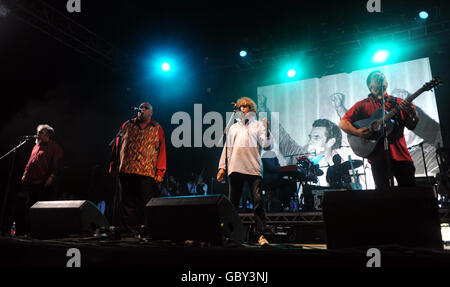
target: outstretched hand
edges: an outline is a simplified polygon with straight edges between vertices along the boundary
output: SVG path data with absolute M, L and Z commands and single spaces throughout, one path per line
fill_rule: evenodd
M 344 103 L 345 98 L 344 94 L 340 93 L 335 93 L 331 95 L 330 96 L 330 100 L 334 107 L 337 108 L 343 106 L 343 101 Z

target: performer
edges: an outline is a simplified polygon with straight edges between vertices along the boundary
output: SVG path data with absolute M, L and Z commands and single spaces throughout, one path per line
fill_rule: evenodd
M 31 206 L 38 201 L 56 200 L 56 193 L 55 182 L 57 177 L 62 169 L 62 164 L 63 152 L 61 148 L 55 141 L 55 133 L 53 128 L 45 123 L 37 127 L 36 140 L 22 178 L 22 188 L 20 196 L 23 201 L 19 209 L 25 208 L 21 212 L 25 217 L 25 222 L 24 234 L 29 233 L 29 224 L 28 211 Z M 18 224 L 18 234 L 20 228 L 20 224 Z
M 125 237 L 130 236 L 136 236 L 138 228 L 142 225 L 146 226 L 145 211 L 145 206 L 152 197 L 157 196 L 158 190 L 157 183 L 162 183 L 166 168 L 166 153 L 164 132 L 161 126 L 152 119 L 153 111 L 152 107 L 147 101 L 140 105 L 137 117 L 124 123 L 121 128 L 122 130 L 122 136 L 117 138 L 112 150 L 112 159 L 110 165 L 110 172 L 114 177 L 118 173 L 122 188 L 121 205 L 121 232 Z
M 22 177 L 23 186 L 27 193 L 29 206 L 33 205 L 35 202 L 43 200 L 54 200 L 56 196 L 54 188 L 55 180 L 62 168 L 62 161 L 63 153 L 61 148 L 54 140 L 55 133 L 53 128 L 48 125 L 44 124 L 37 127 L 37 137 L 34 146 Z
M 224 178 L 226 165 L 225 156 L 228 160 L 228 175 L 230 179 L 230 192 L 229 197 L 236 209 L 239 207 L 239 202 L 242 192 L 244 183 L 248 183 L 253 196 L 254 206 L 254 213 L 256 224 L 256 234 L 259 245 L 269 244 L 263 234 L 266 222 L 264 206 L 261 197 L 261 190 L 260 186 L 262 179 L 261 148 L 267 150 L 271 148 L 272 140 L 268 127 L 268 120 L 258 121 L 256 118 L 257 111 L 255 102 L 246 96 L 237 100 L 237 105 L 241 111 L 236 114 L 238 115 L 237 122 L 232 125 L 228 132 L 226 142 L 220 160 L 217 181 L 222 182 Z
M 350 178 L 349 172 L 342 164 L 342 160 L 341 155 L 337 154 L 333 156 L 333 162 L 334 164 L 328 168 L 326 176 L 326 179 L 331 188 L 337 188 L 335 189 L 344 188 L 349 188 L 350 186 L 351 179 Z
M 419 117 L 413 104 L 398 98 L 389 95 L 386 91 L 388 84 L 386 77 L 379 71 L 374 71 L 368 75 L 366 83 L 370 91 L 369 96 L 365 99 L 358 102 L 349 109 L 342 118 L 338 126 L 348 134 L 366 138 L 370 136 L 369 128 L 365 127 L 358 129 L 351 124 L 356 121 L 368 118 L 378 109 L 382 108 L 382 96 L 384 96 L 386 112 L 398 105 L 401 109 L 393 132 L 388 136 L 389 158 L 392 174 L 396 179 L 399 186 L 415 186 L 414 178 L 415 168 L 412 159 L 408 150 L 403 132 L 405 126 L 410 130 L 414 129 L 419 121 Z M 382 141 L 381 143 L 369 157 L 368 160 L 371 164 L 374 181 L 377 189 L 386 190 L 389 188 L 389 179 L 386 158 Z

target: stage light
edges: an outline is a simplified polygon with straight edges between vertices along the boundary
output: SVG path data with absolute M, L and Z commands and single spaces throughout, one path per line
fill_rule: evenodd
M 386 61 L 389 56 L 389 51 L 387 50 L 378 50 L 374 55 L 372 58 L 372 61 L 376 63 L 382 63 Z
M 296 74 L 296 73 L 295 69 L 289 69 L 287 73 L 287 75 L 289 78 L 293 78 Z
M 176 58 L 171 54 L 166 53 L 165 55 L 157 55 L 150 58 L 149 57 L 149 62 L 153 71 L 154 75 L 157 75 L 161 77 L 169 79 L 176 75 L 178 72 L 180 64 L 178 59 Z
M 421 11 L 420 13 L 419 11 L 419 16 L 420 18 L 425 20 L 426 19 L 427 19 L 429 15 L 428 14 L 426 11 Z
M 166 62 L 165 62 L 161 65 L 161 69 L 166 72 L 170 70 L 170 64 Z
M 247 52 L 245 50 L 241 50 L 240 52 L 240 56 L 242 57 L 246 57 L 247 56 Z

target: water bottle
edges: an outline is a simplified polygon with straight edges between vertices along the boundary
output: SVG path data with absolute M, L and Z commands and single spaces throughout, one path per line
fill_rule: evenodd
M 10 236 L 15 237 L 16 235 L 16 224 L 17 223 L 13 222 L 10 232 Z

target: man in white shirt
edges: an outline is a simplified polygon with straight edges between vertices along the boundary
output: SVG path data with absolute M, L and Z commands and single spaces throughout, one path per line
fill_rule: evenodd
M 238 115 L 237 122 L 231 126 L 227 134 L 226 142 L 220 160 L 217 178 L 219 182 L 223 181 L 227 167 L 230 180 L 230 201 L 238 208 L 240 198 L 242 194 L 243 185 L 247 182 L 252 192 L 254 203 L 254 213 L 256 224 L 256 233 L 259 245 L 269 244 L 263 235 L 265 224 L 265 212 L 261 196 L 261 190 L 260 186 L 262 179 L 261 148 L 267 150 L 271 148 L 272 140 L 268 127 L 268 120 L 258 121 L 256 117 L 257 113 L 255 101 L 247 97 L 243 97 L 237 101 L 237 105 L 241 111 L 236 114 Z

